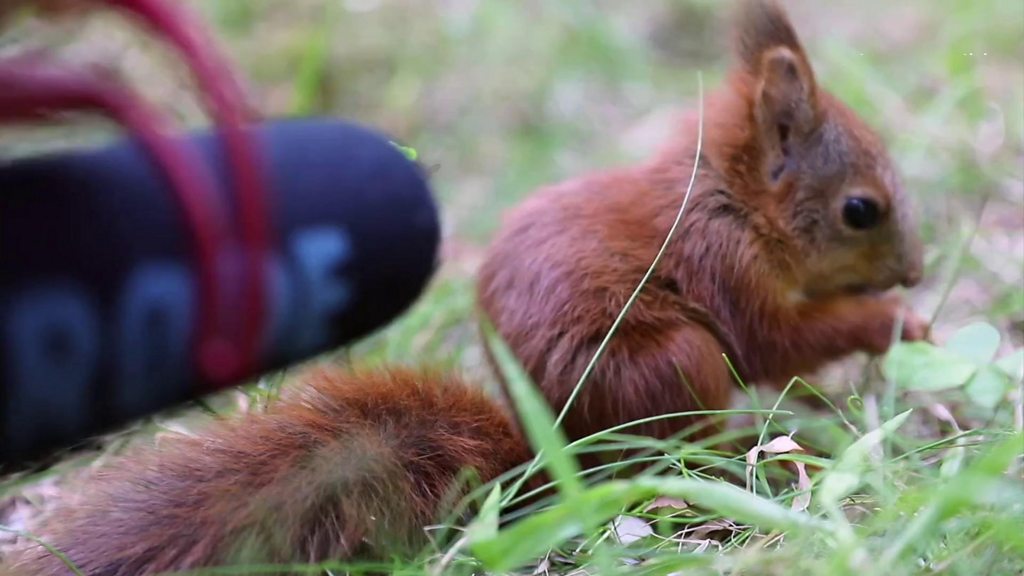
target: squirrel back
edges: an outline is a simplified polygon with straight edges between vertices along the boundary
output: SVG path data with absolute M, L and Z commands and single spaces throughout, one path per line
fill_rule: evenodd
M 283 563 L 303 563 L 350 558 L 384 558 L 391 554 L 412 552 L 426 543 L 424 527 L 438 520 L 468 487 L 458 490 L 460 474 L 469 469 L 484 483 L 530 458 L 529 448 L 497 404 L 478 389 L 447 376 L 403 370 L 353 373 L 321 366 L 304 374 L 293 392 L 272 404 L 267 412 L 222 420 L 195 436 L 176 436 L 117 457 L 81 484 L 85 489 L 58 507 L 34 531 L 69 558 L 86 576 L 139 576 L 208 566 Z M 10 565 L 15 574 L 29 576 L 69 575 L 62 561 L 40 547 L 31 547 Z
M 706 98 L 699 159 L 697 113 L 689 114 L 662 151 L 648 163 L 592 174 L 541 189 L 508 214 L 481 267 L 478 286 L 479 305 L 556 410 L 560 410 L 671 230 L 697 161 L 696 179 L 680 225 L 655 271 L 624 318 L 564 422 L 569 438 L 578 438 L 627 422 L 678 412 L 728 408 L 734 381 L 731 365 L 748 382 L 785 380 L 858 350 L 879 353 L 888 348 L 896 323 L 906 310 L 896 296 L 881 294 L 896 285 L 913 286 L 921 279 L 922 255 L 909 202 L 881 140 L 857 115 L 817 84 L 811 65 L 782 7 L 769 0 L 740 1 L 734 45 L 736 63 L 722 86 Z M 666 437 L 700 422 L 685 417 L 648 422 L 629 431 Z M 904 320 L 904 338 L 922 338 L 924 326 L 910 315 Z

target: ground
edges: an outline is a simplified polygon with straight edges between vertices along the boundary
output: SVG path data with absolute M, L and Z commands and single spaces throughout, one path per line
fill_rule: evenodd
M 445 218 L 445 264 L 423 299 L 400 321 L 342 356 L 361 362 L 437 363 L 459 370 L 486 385 L 490 383 L 473 320 L 472 274 L 502 212 L 540 184 L 643 158 L 657 147 L 673 114 L 696 103 L 698 71 L 708 87 L 717 83 L 727 63 L 727 3 L 708 0 L 583 1 L 365 0 L 193 0 L 249 81 L 255 103 L 269 115 L 320 114 L 343 116 L 375 126 L 416 149 L 429 167 Z M 886 383 L 875 363 L 859 358 L 814 378 L 839 405 L 817 427 L 797 414 L 763 426 L 763 442 L 795 429 L 794 441 L 831 448 L 821 459 L 783 450 L 778 459 L 809 463 L 815 488 L 809 509 L 822 524 L 816 530 L 794 526 L 784 539 L 771 521 L 727 512 L 682 488 L 668 508 L 680 523 L 661 521 L 651 534 L 649 512 L 623 509 L 630 532 L 598 522 L 569 543 L 523 560 L 522 566 L 558 572 L 618 568 L 661 574 L 688 567 L 700 574 L 852 573 L 852 567 L 885 566 L 890 574 L 1024 574 L 1024 534 L 1019 445 L 1009 475 L 978 476 L 976 467 L 999 455 L 1000 439 L 1020 440 L 1020 380 L 994 403 L 979 400 L 972 386 Z M 908 294 L 920 314 L 933 319 L 936 341 L 986 339 L 994 326 L 996 357 L 1009 355 L 1024 342 L 1024 3 L 1011 0 L 791 1 L 786 3 L 823 82 L 884 134 L 920 212 L 926 243 L 926 280 Z M 204 121 L 178 66 L 116 18 L 94 17 L 86 25 L 20 21 L 0 35 L 0 51 L 45 43 L 80 63 L 108 62 L 120 68 L 147 94 L 193 125 Z M 0 522 L 18 528 L 60 491 L 74 486 L 77 466 L 93 464 L 97 455 L 89 453 L 45 474 L 11 479 L 0 486 Z M 44 147 L 82 145 L 111 136 L 108 125 L 83 121 L 56 128 L 0 131 L 0 155 L 26 154 Z M 788 508 L 800 495 L 793 469 L 763 462 L 756 470 L 774 500 Z M 198 417 L 177 413 L 156 418 L 112 439 L 100 462 L 127 438 L 193 426 Z M 857 458 L 855 441 L 909 407 L 916 411 L 867 458 Z M 466 571 L 487 554 L 448 547 L 425 556 L 426 565 Z M 743 457 L 675 448 L 674 458 L 705 458 L 710 466 L 744 473 Z M 829 507 L 829 491 L 845 465 L 857 482 Z M 222 407 L 236 400 L 247 409 L 260 394 L 248 388 L 219 398 Z M 944 485 L 968 492 L 991 489 L 990 499 L 949 500 Z M 925 364 L 941 370 L 956 348 Z M 677 505 L 683 501 L 705 503 L 700 514 Z M 699 555 L 665 555 L 674 548 L 705 551 Z

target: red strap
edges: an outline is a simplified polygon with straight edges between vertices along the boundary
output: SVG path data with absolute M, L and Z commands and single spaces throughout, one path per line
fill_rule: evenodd
M 199 335 L 195 352 L 200 358 L 212 356 L 209 351 L 230 350 L 230 334 L 225 333 L 220 314 L 226 308 L 217 280 L 217 258 L 224 250 L 230 236 L 226 215 L 210 173 L 195 152 L 181 141 L 168 136 L 168 124 L 161 115 L 118 83 L 112 74 L 98 74 L 67 68 L 37 54 L 0 61 L 0 83 L 5 89 L 0 92 L 0 121 L 48 120 L 63 111 L 72 110 L 100 112 L 124 126 L 139 140 L 169 181 L 195 239 L 194 247 L 199 279 Z
M 245 298 L 240 320 L 232 326 L 236 350 L 222 349 L 221 342 L 211 342 L 202 349 L 199 363 L 207 377 L 215 382 L 235 379 L 259 369 L 260 348 L 266 327 L 265 263 L 270 244 L 270 222 L 267 206 L 268 196 L 258 151 L 245 126 L 248 114 L 244 92 L 226 60 L 216 49 L 201 23 L 179 2 L 164 0 L 105 0 L 109 4 L 133 13 L 162 35 L 181 52 L 205 94 L 207 106 L 223 139 L 231 168 L 238 214 L 238 224 L 247 262 L 243 291 Z
M 265 264 L 271 243 L 267 193 L 261 159 L 245 124 L 249 117 L 241 84 L 200 24 L 179 2 L 163 0 L 96 0 L 135 15 L 180 51 L 204 92 L 207 108 L 224 142 L 230 168 L 237 211 L 236 227 L 247 265 L 237 293 L 244 294 L 242 308 L 233 307 L 219 283 L 217 258 L 225 254 L 230 229 L 222 211 L 213 209 L 219 198 L 207 172 L 198 169 L 202 162 L 167 138 L 162 118 L 108 78 L 100 78 L 60 68 L 37 57 L 1 63 L 0 82 L 6 89 L 0 96 L 0 121 L 50 118 L 61 109 L 87 109 L 105 112 L 137 135 L 169 179 L 196 237 L 200 287 L 200 331 L 196 354 L 201 373 L 214 386 L 223 385 L 258 370 L 267 319 Z

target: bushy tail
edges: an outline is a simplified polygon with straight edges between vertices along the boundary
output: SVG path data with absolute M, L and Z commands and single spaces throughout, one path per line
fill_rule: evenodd
M 406 551 L 425 542 L 424 526 L 439 519 L 462 472 L 469 468 L 484 482 L 529 459 L 528 447 L 501 409 L 485 394 L 450 377 L 407 371 L 356 373 L 321 367 L 309 372 L 302 383 L 264 412 L 218 422 L 200 435 L 178 437 L 130 453 L 98 471 L 75 498 L 54 510 L 36 533 L 63 553 L 87 576 L 136 576 L 218 565 L 304 562 L 381 556 Z M 40 547 L 25 551 L 15 565 L 17 574 L 40 576 L 71 574 L 63 562 Z

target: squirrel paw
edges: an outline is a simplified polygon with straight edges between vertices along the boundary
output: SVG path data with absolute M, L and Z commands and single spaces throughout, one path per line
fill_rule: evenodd
M 892 294 L 884 297 L 883 299 L 888 309 L 891 320 L 890 326 L 902 321 L 902 326 L 900 338 L 903 341 L 929 341 L 931 327 L 927 320 L 919 315 L 911 308 L 905 302 L 899 295 Z M 889 333 L 891 337 L 892 332 L 890 328 Z
M 903 323 L 902 325 L 901 340 L 906 341 L 929 341 L 931 327 L 928 321 L 916 313 L 908 307 L 904 307 L 901 311 Z
M 929 339 L 930 326 L 927 321 L 912 310 L 899 295 L 893 294 L 881 296 L 875 296 L 864 312 L 874 319 L 864 326 L 868 330 L 865 334 L 866 340 L 864 344 L 866 351 L 877 355 L 884 354 L 893 343 L 893 330 L 897 324 L 901 324 L 900 341 L 920 341 Z M 867 310 L 875 310 L 868 314 Z

